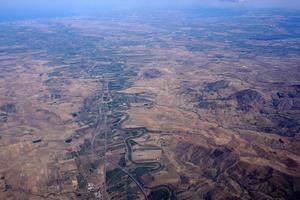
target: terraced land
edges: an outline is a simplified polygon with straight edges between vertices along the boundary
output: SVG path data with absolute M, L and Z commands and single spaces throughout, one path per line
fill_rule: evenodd
M 146 199 L 150 200 L 187 199 L 300 199 L 300 72 L 299 68 L 300 58 L 300 22 L 298 13 L 248 11 L 242 12 L 218 12 L 208 15 L 203 12 L 191 10 L 147 13 L 122 13 L 93 17 L 86 16 L 7 22 L 0 22 L 0 199 Z

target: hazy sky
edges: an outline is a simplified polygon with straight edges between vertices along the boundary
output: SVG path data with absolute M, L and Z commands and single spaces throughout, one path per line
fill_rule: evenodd
M 203 5 L 213 6 L 236 5 L 241 5 L 272 6 L 276 6 L 280 5 L 282 6 L 289 5 L 294 7 L 300 5 L 299 0 L 0 0 L 0 7 L 12 8 L 23 7 L 39 8 L 43 9 L 50 8 L 63 8 L 68 9 L 81 8 L 96 7 L 108 7 L 106 6 L 115 7 L 123 7 L 128 8 L 133 7 L 154 6 L 159 7 L 187 5 L 198 5 L 205 6 Z M 223 3 L 225 2 L 236 2 L 234 3 Z M 240 3 L 237 2 L 240 1 Z
M 300 8 L 300 0 L 0 0 L 0 18 L 19 16 L 42 15 L 72 13 L 88 12 L 91 11 L 100 13 L 106 10 L 113 9 L 150 8 L 160 8 L 167 9 L 177 7 L 235 7 L 239 8 L 246 7 L 277 7 L 293 9 Z

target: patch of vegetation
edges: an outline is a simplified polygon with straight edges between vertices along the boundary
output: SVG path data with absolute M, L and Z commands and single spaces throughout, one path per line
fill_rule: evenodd
M 148 199 L 151 200 L 169 200 L 171 197 L 170 192 L 165 188 L 159 188 L 157 189 L 156 189 L 150 192 L 149 196 L 148 194 Z
M 129 141 L 131 146 L 138 145 L 138 143 L 133 140 L 131 140 Z
M 121 167 L 126 167 L 126 161 L 125 154 L 122 154 L 120 159 L 118 163 Z
M 78 147 L 80 147 L 80 150 L 76 153 L 79 155 L 86 155 L 90 153 L 91 153 L 92 149 L 91 143 L 90 140 L 86 139 L 85 139 L 83 144 L 82 144 Z
M 143 166 L 135 168 L 132 173 L 134 174 L 137 179 L 140 179 L 143 175 L 148 173 L 152 171 L 152 167 L 151 165 L 149 166 Z
M 127 135 L 135 137 L 137 136 L 141 136 L 143 134 L 147 132 L 146 128 L 141 127 L 139 128 L 130 128 L 125 130 Z
M 120 180 L 121 180 L 122 176 L 124 175 L 123 171 L 119 168 L 116 168 L 112 170 L 106 172 L 106 182 L 116 182 Z
M 5 104 L 0 107 L 0 110 L 7 113 L 16 113 L 17 112 L 16 105 L 11 103 L 7 103 L 9 104 Z

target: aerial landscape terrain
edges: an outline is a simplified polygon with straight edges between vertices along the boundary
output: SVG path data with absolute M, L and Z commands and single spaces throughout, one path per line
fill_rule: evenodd
M 40 200 L 44 199 L 67 200 L 75 199 L 82 200 L 92 199 L 101 200 L 143 199 L 150 200 L 233 200 L 244 199 L 269 200 L 300 199 L 300 13 L 280 10 L 215 10 L 181 9 L 183 10 L 119 12 L 102 15 L 87 15 L 5 21 L 0 22 L 0 200 Z

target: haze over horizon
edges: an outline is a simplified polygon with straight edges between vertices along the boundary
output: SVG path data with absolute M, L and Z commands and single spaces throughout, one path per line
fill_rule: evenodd
M 55 0 L 51 1 L 47 0 L 30 0 L 26 1 L 16 0 L 2 0 L 0 8 L 0 19 L 23 18 L 38 16 L 48 16 L 76 14 L 89 13 L 101 13 L 110 10 L 119 10 L 142 9 L 156 9 L 201 8 L 236 8 L 240 9 L 245 8 L 279 8 L 294 9 L 298 10 L 300 7 L 299 1 L 293 0 L 252 0 L 178 0 L 174 1 L 168 0 L 155 0 L 151 1 L 141 0 L 114 0 L 108 1 L 86 0 L 79 0 L 75 2 L 70 0 Z

